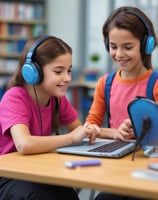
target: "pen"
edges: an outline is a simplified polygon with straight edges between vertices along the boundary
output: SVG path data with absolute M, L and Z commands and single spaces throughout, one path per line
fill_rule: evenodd
M 69 161 L 65 163 L 65 166 L 69 168 L 74 168 L 80 166 L 94 166 L 101 165 L 101 161 L 97 159 L 92 159 L 94 160 L 89 160 L 75 161 Z

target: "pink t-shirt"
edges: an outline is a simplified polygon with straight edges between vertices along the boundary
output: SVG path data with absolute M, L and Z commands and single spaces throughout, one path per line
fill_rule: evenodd
M 111 129 L 112 128 L 117 128 L 122 124 L 125 119 L 129 118 L 127 108 L 129 103 L 137 96 L 146 96 L 146 89 L 148 81 L 149 78 L 152 72 L 152 70 L 148 70 L 145 74 L 133 79 L 125 79 L 121 78 L 119 69 L 115 76 L 111 86 L 110 95 L 110 118 L 109 120 Z M 101 126 L 103 122 L 105 116 L 106 110 L 105 94 L 104 91 L 105 87 L 105 83 L 107 76 L 107 74 L 100 78 L 97 84 L 94 95 L 94 99 L 88 115 L 86 119 L 87 122 Z M 154 87 L 153 92 L 155 102 L 158 102 L 158 80 L 157 80 Z
M 28 126 L 30 131 L 32 135 L 40 136 L 41 134 L 41 125 L 40 116 L 37 104 L 36 102 L 32 100 L 30 96 L 24 87 L 13 87 L 5 93 L 0 103 L 0 154 L 5 154 L 7 153 L 16 151 L 16 149 L 11 136 L 10 131 L 10 127 L 16 124 L 24 124 Z M 72 106 L 65 96 L 64 96 L 60 98 L 60 125 L 67 125 L 71 123 L 75 120 L 76 120 L 78 116 L 77 112 Z M 44 107 L 40 106 L 40 110 L 42 118 L 43 134 L 45 136 L 47 136 L 51 135 L 52 127 L 52 120 L 55 104 L 55 98 L 51 97 L 50 101 L 48 106 Z

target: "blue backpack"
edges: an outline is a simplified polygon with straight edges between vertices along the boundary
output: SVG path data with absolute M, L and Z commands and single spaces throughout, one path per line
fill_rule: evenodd
M 105 84 L 105 86 L 104 90 L 106 102 L 107 116 L 107 122 L 109 128 L 110 126 L 109 122 L 110 114 L 109 103 L 110 95 L 111 85 L 114 77 L 116 73 L 115 71 L 110 73 L 109 72 L 109 76 L 108 74 Z M 156 72 L 152 72 L 148 81 L 146 92 L 146 98 L 153 100 L 154 100 L 153 92 L 153 88 L 157 79 L 158 79 L 158 73 Z

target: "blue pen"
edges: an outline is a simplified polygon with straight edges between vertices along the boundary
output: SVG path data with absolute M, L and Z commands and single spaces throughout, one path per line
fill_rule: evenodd
M 101 165 L 101 161 L 97 159 L 91 159 L 93 160 L 89 160 L 75 161 L 69 161 L 65 163 L 65 166 L 69 168 L 74 168 L 80 166 L 94 166 Z

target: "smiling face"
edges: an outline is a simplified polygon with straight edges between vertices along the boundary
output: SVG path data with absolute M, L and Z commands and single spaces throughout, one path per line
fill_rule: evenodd
M 109 41 L 110 55 L 114 62 L 118 65 L 121 70 L 127 73 L 135 74 L 135 72 L 137 72 L 139 67 L 143 65 L 141 57 L 140 46 L 140 41 L 129 31 L 125 29 L 119 29 L 115 27 L 111 29 L 109 33 Z
M 72 55 L 68 53 L 62 55 L 57 57 L 56 59 L 51 62 L 47 64 L 43 67 L 43 72 L 44 78 L 42 82 L 42 83 L 35 87 L 39 88 L 38 89 L 38 93 L 39 91 L 42 97 L 50 99 L 50 96 L 60 97 L 64 95 L 65 95 L 67 89 L 71 81 L 71 77 L 72 59 Z

